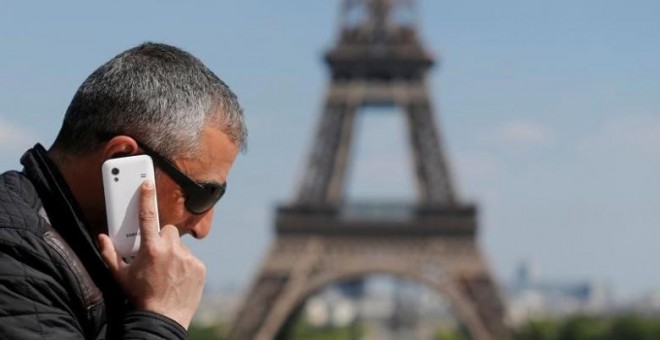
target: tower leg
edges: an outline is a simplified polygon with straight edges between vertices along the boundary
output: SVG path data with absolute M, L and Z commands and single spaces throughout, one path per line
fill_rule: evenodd
M 421 203 L 431 205 L 453 205 L 455 201 L 454 191 L 451 185 L 451 179 L 449 170 L 445 160 L 446 158 L 441 146 L 437 129 L 432 114 L 430 103 L 427 99 L 410 102 L 406 106 L 408 120 L 409 134 L 413 152 Z
M 471 301 L 473 305 L 478 307 L 478 314 L 489 334 L 499 337 L 503 336 L 508 332 L 504 323 L 504 307 L 498 293 L 494 283 L 491 278 L 486 272 L 478 275 L 463 277 L 459 279 L 459 284 L 464 295 Z
M 229 338 L 231 340 L 242 340 L 246 339 L 263 340 L 272 340 L 290 316 L 289 313 L 294 309 L 300 291 L 303 290 L 318 259 L 323 253 L 321 249 L 322 243 L 316 237 L 307 237 L 302 242 L 302 247 L 296 261 L 290 262 L 282 268 L 273 268 L 273 263 L 267 261 L 258 279 L 245 297 L 241 310 L 235 319 Z M 281 240 L 281 246 L 272 249 L 268 258 L 277 260 L 282 255 L 281 250 L 287 248 L 299 248 L 297 244 L 287 244 L 286 240 Z
M 310 156 L 306 171 L 298 190 L 297 202 L 302 205 L 325 205 L 336 206 L 341 202 L 345 175 L 349 154 L 355 116 L 359 103 L 347 96 L 339 99 L 335 96 L 329 96 L 320 122 L 318 126 L 315 143 Z

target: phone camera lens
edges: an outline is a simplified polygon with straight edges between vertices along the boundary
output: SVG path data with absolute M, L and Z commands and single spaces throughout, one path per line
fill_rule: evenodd
M 114 175 L 118 175 L 119 173 L 119 169 L 117 168 L 113 168 L 111 171 L 112 174 Z

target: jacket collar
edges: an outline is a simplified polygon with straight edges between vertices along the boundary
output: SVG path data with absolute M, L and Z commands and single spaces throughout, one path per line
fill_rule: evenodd
M 65 240 L 82 261 L 95 282 L 105 293 L 118 291 L 118 287 L 95 245 L 94 239 L 89 227 L 83 216 L 81 210 L 62 175 L 41 144 L 36 144 L 33 148 L 27 151 L 21 158 L 21 163 L 24 167 L 23 172 L 34 186 L 52 225 Z
M 94 239 L 88 224 L 84 219 L 82 212 L 59 169 L 49 157 L 42 144 L 37 144 L 22 156 L 21 163 L 24 167 L 23 172 L 34 186 L 52 225 L 64 239 L 80 259 L 94 282 L 103 292 L 106 309 L 106 319 L 108 326 L 108 338 L 113 339 L 119 337 L 115 332 L 121 331 L 120 323 L 127 310 L 131 308 L 127 303 L 121 289 L 114 279 L 95 244 Z
M 23 173 L 30 179 L 43 203 L 45 209 L 55 228 L 63 235 L 71 233 L 70 231 L 60 230 L 65 226 L 79 234 L 86 245 L 92 245 L 93 251 L 100 255 L 94 246 L 94 244 L 89 226 L 84 219 L 82 212 L 62 175 L 57 167 L 48 155 L 44 147 L 40 144 L 36 144 L 33 148 L 27 151 L 21 158 L 21 163 L 24 167 Z

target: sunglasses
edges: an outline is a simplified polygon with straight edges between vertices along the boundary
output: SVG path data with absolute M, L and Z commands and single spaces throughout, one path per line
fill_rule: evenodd
M 226 182 L 221 184 L 210 182 L 197 183 L 182 172 L 171 162 L 159 154 L 143 144 L 136 141 L 142 150 L 153 159 L 154 164 L 166 173 L 178 184 L 182 191 L 185 198 L 184 204 L 186 209 L 190 212 L 197 215 L 202 214 L 211 209 L 226 192 Z

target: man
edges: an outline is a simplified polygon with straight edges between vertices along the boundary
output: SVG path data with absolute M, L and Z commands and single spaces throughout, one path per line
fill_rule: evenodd
M 0 339 L 178 339 L 187 337 L 186 330 L 200 301 L 205 279 L 205 267 L 178 239 L 185 234 L 200 239 L 208 235 L 213 214 L 213 207 L 224 191 L 228 174 L 237 154 L 245 145 L 247 133 L 241 107 L 232 91 L 195 57 L 174 47 L 162 44 L 145 43 L 118 55 L 92 73 L 79 88 L 67 110 L 60 132 L 48 152 L 39 143 L 21 158 L 23 172 L 9 171 L 0 176 Z M 107 233 L 101 166 L 106 159 L 150 153 L 156 168 L 155 185 L 147 181 L 142 185 L 140 213 L 141 248 L 129 265 L 117 255 Z M 156 193 L 161 227 L 158 233 L 153 197 Z

